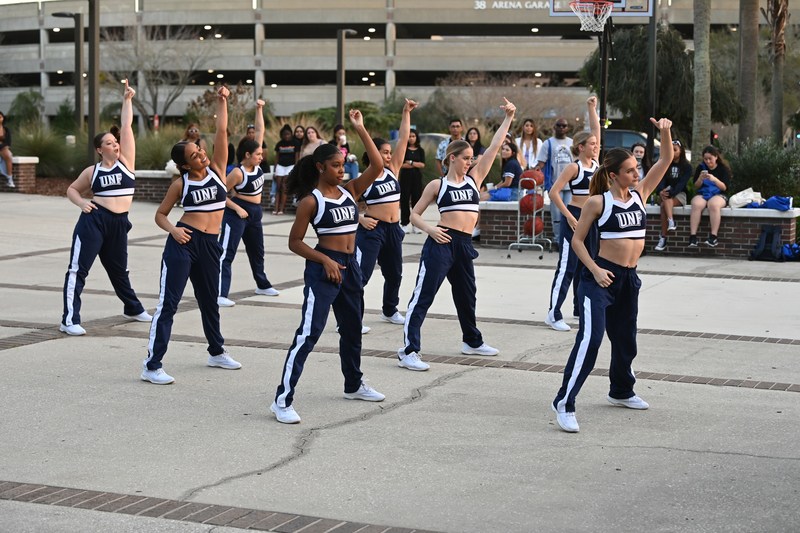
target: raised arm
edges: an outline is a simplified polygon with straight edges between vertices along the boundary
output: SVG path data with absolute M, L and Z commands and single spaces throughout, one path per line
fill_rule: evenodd
M 373 142 L 363 123 L 363 116 L 359 110 L 350 110 L 350 120 L 365 147 L 369 160 L 369 165 L 365 171 L 358 177 L 349 181 L 346 186 L 351 193 L 355 198 L 359 198 L 374 181 L 378 177 L 383 173 L 383 159 L 379 151 Z
M 672 125 L 671 120 L 664 118 L 657 121 L 653 118 L 649 119 L 659 128 L 661 140 L 661 152 L 659 160 L 652 166 L 645 177 L 636 187 L 643 199 L 647 198 L 657 186 L 671 164 L 673 156 L 673 147 L 670 129 Z
M 226 87 L 221 86 L 217 92 L 216 121 L 216 128 L 214 146 L 214 152 L 211 164 L 214 171 L 219 176 L 224 179 L 227 162 L 228 141 L 227 140 L 227 124 L 228 120 L 226 100 L 230 93 Z
M 410 111 L 420 105 L 414 101 L 406 99 L 406 103 L 403 109 L 399 133 L 399 138 L 392 155 L 390 166 L 390 170 L 397 176 L 403 163 L 410 133 Z
M 505 114 L 505 118 L 495 134 L 489 147 L 487 147 L 484 153 L 484 157 L 477 163 L 470 174 L 475 181 L 478 188 L 479 188 L 494 163 L 497 152 L 500 148 L 513 119 L 516 107 L 504 97 L 505 105 L 500 106 L 503 110 Z
M 260 148 L 262 145 L 265 129 L 263 113 L 262 109 L 265 104 L 264 100 L 258 99 L 255 104 L 255 119 L 254 121 L 255 137 L 254 139 Z
M 132 129 L 133 112 L 132 111 L 132 99 L 135 94 L 135 90 L 129 87 L 129 83 L 126 78 L 121 112 L 120 149 L 120 158 L 125 166 L 133 173 L 135 170 L 135 140 Z
M 601 137 L 601 127 L 599 119 L 596 108 L 597 102 L 597 98 L 594 96 L 592 96 L 587 99 L 587 103 L 589 116 L 589 121 L 590 129 L 599 144 Z

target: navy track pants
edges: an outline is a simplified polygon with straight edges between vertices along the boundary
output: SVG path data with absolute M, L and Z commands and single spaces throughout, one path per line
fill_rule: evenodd
M 127 265 L 127 234 L 132 226 L 126 213 L 118 214 L 96 204 L 97 208 L 88 213 L 82 213 L 74 230 L 70 255 L 70 263 L 65 278 L 63 293 L 63 307 L 62 324 L 69 326 L 80 323 L 81 295 L 89 271 L 96 257 L 100 258 L 115 291 L 124 305 L 123 313 L 130 316 L 137 315 L 144 312 L 144 308 L 131 287 Z
M 192 231 L 190 241 L 181 245 L 170 235 L 167 239 L 162 257 L 160 279 L 159 302 L 151 324 L 148 348 L 148 357 L 144 362 L 147 369 L 154 370 L 162 367 L 162 359 L 167 350 L 175 313 L 184 292 L 187 280 L 191 280 L 196 300 L 200 309 L 204 333 L 209 344 L 208 353 L 213 356 L 222 354 L 224 340 L 221 334 L 219 308 L 217 302 L 221 248 L 216 234 L 204 233 L 179 221 L 175 226 L 188 228 Z
M 232 264 L 240 241 L 244 242 L 254 280 L 258 289 L 265 289 L 273 287 L 265 275 L 264 266 L 264 244 L 262 218 L 264 209 L 259 205 L 234 198 L 231 200 L 248 212 L 247 218 L 243 219 L 231 209 L 225 207 L 219 238 L 219 242 L 223 249 L 220 264 L 219 295 L 225 297 L 229 295 L 232 271 Z
M 555 321 L 562 320 L 561 306 L 565 300 L 571 283 L 573 288 L 573 315 L 579 315 L 578 287 L 581 279 L 580 274 L 583 269 L 583 265 L 572 248 L 572 241 L 574 233 L 566 217 L 561 217 L 560 226 L 559 259 L 551 288 L 549 313 Z M 596 258 L 599 236 L 596 222 L 590 229 L 584 241 L 587 250 L 592 258 Z M 579 207 L 568 205 L 567 208 L 574 217 L 579 220 L 582 211 Z
M 360 387 L 363 374 L 360 369 L 361 351 L 361 323 L 363 294 L 360 269 L 355 255 L 329 250 L 318 246 L 314 248 L 347 268 L 340 271 L 342 278 L 342 283 L 330 282 L 323 264 L 307 260 L 304 275 L 305 284 L 301 323 L 296 331 L 283 368 L 281 382 L 277 389 L 275 401 L 279 407 L 286 407 L 292 404 L 294 393 L 308 355 L 313 349 L 325 327 L 331 306 L 338 324 L 340 337 L 339 350 L 342 372 L 344 376 L 344 392 L 349 393 L 356 392 Z
M 446 232 L 452 239 L 449 243 L 439 244 L 430 237 L 425 241 L 421 255 L 419 270 L 413 294 L 408 306 L 404 331 L 405 353 L 420 352 L 421 347 L 420 332 L 422 324 L 434 298 L 445 278 L 449 281 L 455 306 L 462 331 L 462 341 L 473 347 L 480 347 L 483 343 L 482 335 L 476 324 L 476 285 L 473 262 L 478 255 L 473 246 L 471 235 L 450 229 Z
M 555 406 L 574 413 L 576 397 L 596 362 L 597 353 L 606 332 L 611 343 L 610 386 L 609 396 L 616 399 L 628 399 L 635 395 L 633 388 L 635 380 L 631 365 L 637 354 L 636 334 L 637 330 L 638 298 L 641 282 L 636 273 L 636 268 L 623 267 L 602 258 L 596 258 L 597 265 L 613 273 L 613 283 L 607 288 L 600 288 L 588 268 L 583 270 L 579 293 L 582 304 L 580 311 L 580 328 L 564 372 L 562 385 L 554 401 Z
M 360 266 L 362 278 L 362 286 L 366 286 L 372 275 L 377 261 L 380 266 L 384 280 L 382 311 L 385 316 L 390 317 L 398 311 L 399 293 L 402 277 L 402 244 L 405 234 L 398 223 L 390 223 L 379 220 L 377 224 L 372 230 L 368 230 L 359 224 L 356 234 L 356 257 Z

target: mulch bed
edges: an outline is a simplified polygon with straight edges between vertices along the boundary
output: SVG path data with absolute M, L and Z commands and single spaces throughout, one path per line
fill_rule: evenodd
M 66 192 L 69 186 L 74 180 L 70 178 L 42 178 L 36 177 L 36 194 L 48 196 L 59 196 L 66 197 Z

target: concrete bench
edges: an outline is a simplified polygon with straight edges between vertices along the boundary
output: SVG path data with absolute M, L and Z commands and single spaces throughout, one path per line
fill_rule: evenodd
M 7 185 L 6 179 L 0 179 L 0 192 L 16 192 L 26 194 L 36 194 L 36 165 L 39 161 L 39 157 L 20 157 L 12 156 L 13 174 L 13 180 L 16 186 L 12 188 Z M 6 166 L 3 162 L 3 170 Z

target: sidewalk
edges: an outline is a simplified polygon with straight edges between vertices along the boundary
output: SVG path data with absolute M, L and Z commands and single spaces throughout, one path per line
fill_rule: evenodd
M 307 363 L 294 401 L 303 423 L 293 426 L 279 425 L 269 411 L 292 335 L 301 318 L 303 260 L 287 250 L 291 217 L 264 217 L 267 276 L 282 293 L 277 297 L 256 296 L 243 247 L 233 263 L 232 308 L 220 309 L 228 351 L 245 366 L 237 372 L 208 368 L 200 318 L 189 286 L 177 315 L 164 367 L 177 383 L 161 388 L 138 380 L 148 341 L 149 325 L 127 321 L 99 260 L 93 265 L 83 296 L 84 338 L 58 333 L 64 277 L 78 209 L 65 198 L 0 193 L 0 355 L 7 361 L 0 379 L 0 531 L 235 531 L 245 527 L 290 532 L 476 532 L 649 531 L 792 531 L 798 522 L 800 375 L 800 268 L 795 264 L 645 256 L 638 266 L 642 287 L 638 325 L 637 393 L 652 405 L 648 411 L 630 411 L 607 404 L 609 345 L 605 341 L 595 370 L 578 398 L 579 434 L 560 432 L 550 407 L 578 326 L 564 305 L 571 332 L 556 332 L 543 325 L 557 254 L 521 252 L 482 248 L 476 263 L 479 325 L 487 342 L 501 350 L 496 358 L 460 356 L 461 335 L 448 285 L 443 286 L 422 329 L 423 359 L 431 363 L 430 372 L 417 373 L 398 368 L 393 355 L 402 344 L 402 329 L 379 319 L 382 279 L 377 271 L 365 292 L 366 312 L 362 367 L 372 386 L 388 396 L 381 404 L 342 400 L 334 316 Z M 132 284 L 150 313 L 156 307 L 160 258 L 166 236 L 152 221 L 157 204 L 136 202 L 132 207 L 129 258 Z M 413 291 L 424 235 L 406 235 L 401 311 Z

